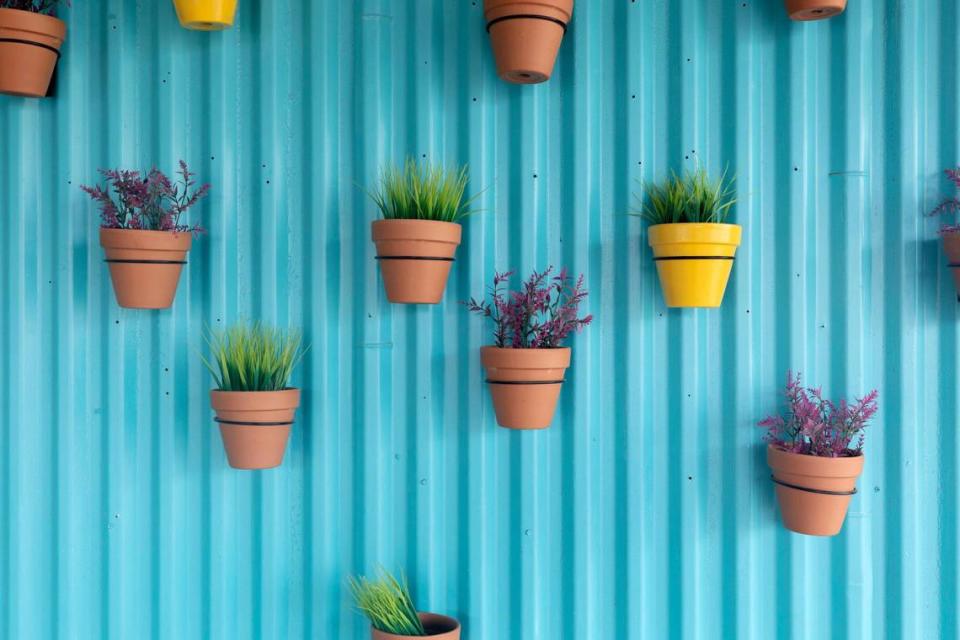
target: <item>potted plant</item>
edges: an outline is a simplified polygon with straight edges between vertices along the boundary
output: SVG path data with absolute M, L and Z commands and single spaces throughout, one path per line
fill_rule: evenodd
M 300 401 L 300 389 L 287 387 L 293 368 L 304 356 L 299 332 L 282 330 L 255 324 L 240 323 L 221 331 L 206 331 L 205 338 L 212 355 L 213 363 L 201 355 L 203 362 L 213 376 L 217 387 L 209 392 L 230 466 L 239 469 L 267 469 L 281 465 L 296 410 Z
M 823 398 L 820 388 L 805 388 L 800 383 L 800 375 L 787 374 L 786 393 L 788 408 L 786 416 L 776 415 L 765 418 L 758 424 L 767 429 L 767 458 L 785 526 L 792 531 L 808 535 L 833 536 L 840 532 L 852 496 L 856 491 L 855 484 L 863 468 L 864 429 L 877 410 L 877 390 L 851 404 L 842 399 L 838 404 Z
M 661 183 L 645 184 L 646 198 L 639 211 L 633 213 L 647 220 L 649 240 L 667 307 L 720 307 L 736 252 L 741 240 L 741 226 L 724 222 L 736 200 L 733 194 L 732 181 L 724 172 L 718 180 L 711 180 L 703 167 L 679 176 L 675 172 Z
M 461 226 L 458 221 L 471 213 L 470 207 L 475 197 L 464 199 L 468 176 L 466 167 L 449 170 L 408 158 L 402 169 L 391 165 L 383 170 L 378 191 L 370 194 L 383 219 L 372 222 L 372 238 L 376 248 L 387 297 L 390 302 L 437 304 L 442 298 L 456 249 L 461 239 Z
M 215 31 L 227 29 L 233 25 L 236 10 L 237 0 L 173 0 L 178 19 L 184 28 L 202 31 Z
M 574 282 L 563 268 L 555 277 L 552 266 L 543 272 L 533 272 L 518 292 L 505 291 L 500 288 L 514 272 L 495 273 L 489 301 L 472 299 L 464 303 L 469 310 L 491 319 L 494 324 L 494 345 L 481 347 L 481 363 L 485 367 L 498 425 L 514 429 L 544 429 L 552 422 L 566 370 L 570 366 L 571 349 L 560 344 L 572 333 L 580 330 L 591 322 L 593 316 L 577 317 L 579 305 L 587 295 L 581 274 Z
M 0 0 L 0 93 L 31 97 L 42 97 L 47 95 L 66 35 L 66 23 L 53 15 L 60 4 L 69 4 L 63 0 Z
M 350 588 L 357 607 L 371 622 L 371 640 L 403 640 L 408 638 L 431 637 L 437 640 L 458 640 L 460 636 L 460 624 L 454 618 L 432 613 L 418 612 L 415 608 L 405 579 L 398 580 L 382 569 L 381 576 L 378 580 L 369 580 L 362 576 L 350 579 Z
M 106 186 L 81 186 L 99 205 L 101 218 L 100 243 L 104 248 L 118 304 L 126 308 L 157 309 L 171 307 L 192 236 L 204 232 L 199 225 L 189 226 L 181 223 L 182 215 L 208 193 L 210 187 L 206 183 L 190 192 L 195 185 L 194 176 L 181 159 L 178 182 L 173 182 L 156 168 L 146 172 L 117 169 L 100 169 L 107 182 Z
M 493 50 L 499 76 L 507 82 L 519 84 L 531 84 L 545 82 L 550 78 L 559 49 L 572 15 L 574 0 L 484 0 L 484 15 Z
M 953 277 L 958 299 L 960 302 L 960 224 L 941 224 L 940 233 L 943 243 L 943 247 L 948 259 L 948 266 L 952 271 Z M 945 200 L 934 209 L 929 215 L 934 216 L 960 211 L 960 199 L 955 196 Z M 960 167 L 953 169 L 945 169 L 946 177 L 960 190 Z
M 791 19 L 797 21 L 812 21 L 825 19 L 842 13 L 845 9 L 848 0 L 785 0 L 788 14 Z

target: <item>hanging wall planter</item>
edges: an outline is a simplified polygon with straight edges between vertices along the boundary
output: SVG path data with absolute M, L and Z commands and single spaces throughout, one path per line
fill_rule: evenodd
M 490 389 L 498 425 L 514 429 L 544 429 L 552 423 L 567 368 L 571 365 L 571 348 L 559 346 L 566 337 L 590 323 L 592 316 L 577 318 L 578 306 L 587 295 L 581 275 L 575 282 L 563 270 L 553 277 L 552 267 L 543 272 L 532 274 L 518 292 L 502 291 L 501 287 L 513 273 L 495 274 L 490 302 L 472 299 L 466 304 L 471 311 L 493 320 L 495 324 L 495 345 L 481 347 L 481 363 L 486 373 L 486 381 Z
M 215 31 L 230 28 L 233 24 L 236 12 L 237 0 L 173 0 L 178 18 L 182 26 L 188 29 L 203 31 Z
M 173 303 L 181 273 L 192 239 L 191 233 L 100 228 L 100 241 L 105 253 L 105 261 L 108 265 L 118 305 L 125 308 L 148 309 L 169 308 Z
M 405 579 L 402 577 L 398 580 L 384 570 L 381 570 L 381 578 L 370 580 L 362 576 L 350 579 L 349 585 L 358 610 L 366 615 L 371 624 L 371 640 L 414 640 L 426 637 L 436 640 L 460 640 L 460 623 L 453 618 L 443 615 L 417 611 Z
M 305 353 L 300 347 L 300 335 L 296 332 L 286 332 L 256 324 L 238 324 L 226 330 L 213 333 L 207 340 L 213 359 L 203 362 L 214 377 L 218 388 L 209 392 L 230 467 L 251 470 L 278 467 L 282 462 L 295 414 L 300 402 L 300 390 L 287 386 L 293 369 Z
M 845 9 L 848 0 L 785 0 L 787 12 L 791 19 L 797 21 L 812 21 L 826 19 L 842 13 Z
M 682 176 L 674 174 L 661 183 L 645 185 L 646 197 L 639 212 L 635 213 L 649 222 L 648 236 L 666 305 L 670 307 L 720 307 L 735 257 L 736 250 L 741 240 L 741 226 L 723 223 L 736 199 L 732 196 L 732 180 L 728 180 L 725 173 L 716 181 L 709 179 L 704 169 L 699 168 Z
M 952 274 L 958 301 L 960 301 L 960 223 L 943 223 L 940 229 L 944 252 L 947 258 L 947 266 Z M 944 200 L 928 215 L 935 216 L 960 212 L 960 198 L 955 196 Z M 944 173 L 954 186 L 960 189 L 960 167 L 947 169 Z
M 408 159 L 403 168 L 389 167 L 382 171 L 380 189 L 371 195 L 384 219 L 372 222 L 371 229 L 387 297 L 390 302 L 413 304 L 437 304 L 442 299 L 456 250 L 461 240 L 462 227 L 456 221 L 470 214 L 470 205 L 474 198 L 463 200 L 468 179 L 466 168 L 450 171 Z
M 195 183 L 185 163 L 180 161 L 179 180 L 174 182 L 157 169 L 145 172 L 116 169 L 99 171 L 106 179 L 106 186 L 81 187 L 99 205 L 101 219 L 100 242 L 104 250 L 118 304 L 123 308 L 154 309 L 168 308 L 172 305 L 186 256 L 191 246 L 192 236 L 204 232 L 198 224 L 191 227 L 180 223 L 182 215 L 208 193 L 210 186 L 205 183 L 190 193 Z
M 30 97 L 42 97 L 47 95 L 66 35 L 66 24 L 54 16 L 28 10 L 0 8 L 0 93 Z
M 519 84 L 531 84 L 545 82 L 550 78 L 561 43 L 572 15 L 573 0 L 484 0 L 485 19 L 490 37 L 499 76 L 507 82 Z
M 832 403 L 822 397 L 820 390 L 801 386 L 799 374 L 796 378 L 788 374 L 786 392 L 788 411 L 784 416 L 776 415 L 759 422 L 767 431 L 767 458 L 784 524 L 788 530 L 807 535 L 832 536 L 840 532 L 852 497 L 856 492 L 856 482 L 863 469 L 863 430 L 877 410 L 877 392 L 873 391 L 853 404 Z
M 106 178 L 106 186 L 81 187 L 100 207 L 100 243 L 104 250 L 118 304 L 128 309 L 165 309 L 173 304 L 183 266 L 186 262 L 192 236 L 204 232 L 198 224 L 191 227 L 180 223 L 182 215 L 211 189 L 207 183 L 190 192 L 196 183 L 185 162 L 180 160 L 179 181 L 174 182 L 155 168 L 147 172 L 118 169 L 101 169 L 100 173 Z

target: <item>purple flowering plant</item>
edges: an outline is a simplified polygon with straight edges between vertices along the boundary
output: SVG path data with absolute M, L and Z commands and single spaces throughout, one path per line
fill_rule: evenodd
M 773 446 L 787 452 L 824 457 L 853 457 L 861 455 L 864 442 L 864 429 L 877 410 L 878 391 L 874 390 L 851 404 L 845 400 L 835 403 L 823 397 L 821 389 L 802 386 L 799 373 L 795 376 L 788 371 L 785 393 L 788 409 L 786 414 L 769 416 L 757 424 L 767 429 L 765 440 Z
M 954 196 L 945 200 L 931 211 L 928 216 L 936 216 L 954 213 L 960 211 L 960 197 Z M 960 190 L 960 167 L 955 168 L 948 168 L 944 172 L 948 179 Z M 940 232 L 941 235 L 960 233 L 960 223 L 955 223 L 951 224 L 945 223 L 941 225 Z
M 100 207 L 101 227 L 111 229 L 157 230 L 161 231 L 203 233 L 204 229 L 198 224 L 191 226 L 181 223 L 181 216 L 207 194 L 210 188 L 210 184 L 203 184 L 194 189 L 196 183 L 185 162 L 180 160 L 179 181 L 173 182 L 162 172 L 154 168 L 147 172 L 136 170 L 110 169 L 99 169 L 107 182 L 106 186 L 80 186 Z
M 53 15 L 56 8 L 60 5 L 70 6 L 69 0 L 0 0 L 0 8 L 6 8 L 20 10 L 47 15 Z
M 494 336 L 496 346 L 510 348 L 558 348 L 569 335 L 580 330 L 592 321 L 592 315 L 578 318 L 578 307 L 588 294 L 584 288 L 582 274 L 574 281 L 565 268 L 554 276 L 552 266 L 541 272 L 534 271 L 522 285 L 519 291 L 508 291 L 504 285 L 515 272 L 496 273 L 489 294 L 490 301 L 472 299 L 463 303 L 470 311 L 493 320 L 495 325 Z

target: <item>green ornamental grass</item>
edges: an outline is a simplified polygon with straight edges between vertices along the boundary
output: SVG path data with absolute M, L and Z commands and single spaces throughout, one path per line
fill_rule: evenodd
M 712 181 L 704 168 L 700 167 L 680 175 L 673 173 L 660 183 L 642 183 L 647 199 L 641 202 L 640 210 L 631 213 L 643 218 L 652 224 L 687 223 L 723 223 L 727 218 L 731 208 L 737 201 L 733 187 L 735 177 L 728 178 L 726 169 L 718 179 Z
M 392 165 L 383 169 L 378 190 L 369 194 L 379 209 L 384 219 L 411 219 L 454 222 L 474 212 L 470 206 L 479 194 L 465 200 L 464 196 L 468 180 L 467 166 L 453 170 L 408 158 L 402 168 Z
M 299 331 L 277 329 L 256 323 L 252 324 L 240 323 L 219 331 L 206 330 L 204 338 L 212 354 L 213 364 L 201 355 L 203 362 L 213 376 L 219 391 L 274 391 L 286 389 L 294 366 L 300 361 L 306 350 L 301 347 L 301 337 Z
M 381 577 L 373 581 L 362 576 L 351 578 L 349 585 L 358 609 L 368 617 L 373 627 L 381 631 L 398 635 L 417 636 L 427 635 L 414 607 L 405 578 L 401 575 L 400 581 L 381 568 Z

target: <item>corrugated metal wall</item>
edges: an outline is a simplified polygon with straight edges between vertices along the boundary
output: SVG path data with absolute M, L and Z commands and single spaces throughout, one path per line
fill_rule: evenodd
M 792 24 L 778 0 L 580 0 L 552 81 L 532 88 L 504 85 L 494 72 L 479 0 L 241 0 L 235 29 L 218 35 L 184 31 L 167 1 L 75 1 L 55 100 L 0 99 L 0 443 L 0 638 L 364 638 L 368 627 L 350 608 L 344 578 L 379 564 L 408 571 L 420 607 L 459 616 L 468 640 L 658 638 L 957 638 L 958 304 L 928 210 L 948 189 L 939 171 L 958 161 L 958 11 L 954 0 L 852 0 L 846 14 L 823 24 Z M 490 330 L 455 302 L 481 292 L 494 270 L 550 265 L 586 272 L 595 324 L 572 342 L 574 361 L 554 425 L 540 434 L 497 429 L 478 360 Z M 774 409 L 788 367 L 835 395 L 881 390 L 881 411 L 868 437 L 866 469 L 842 534 L 833 540 L 790 535 L 780 526 L 756 420 Z M 182 157 L 215 187 L 198 216 L 211 233 L 195 244 L 173 310 L 143 313 L 117 308 L 98 242 L 95 210 L 79 189 L 101 166 L 172 167 Z M 295 379 L 306 393 L 283 467 L 259 474 L 228 469 L 208 403 L 209 378 L 198 360 L 201 328 L 241 317 L 302 326 L 313 347 Z M 407 154 L 469 164 L 484 212 L 468 220 L 444 304 L 429 309 L 386 303 L 368 235 L 374 212 L 363 191 L 382 164 Z M 666 310 L 639 221 L 626 216 L 637 180 L 696 163 L 738 174 L 744 239 L 723 308 L 716 310 Z

